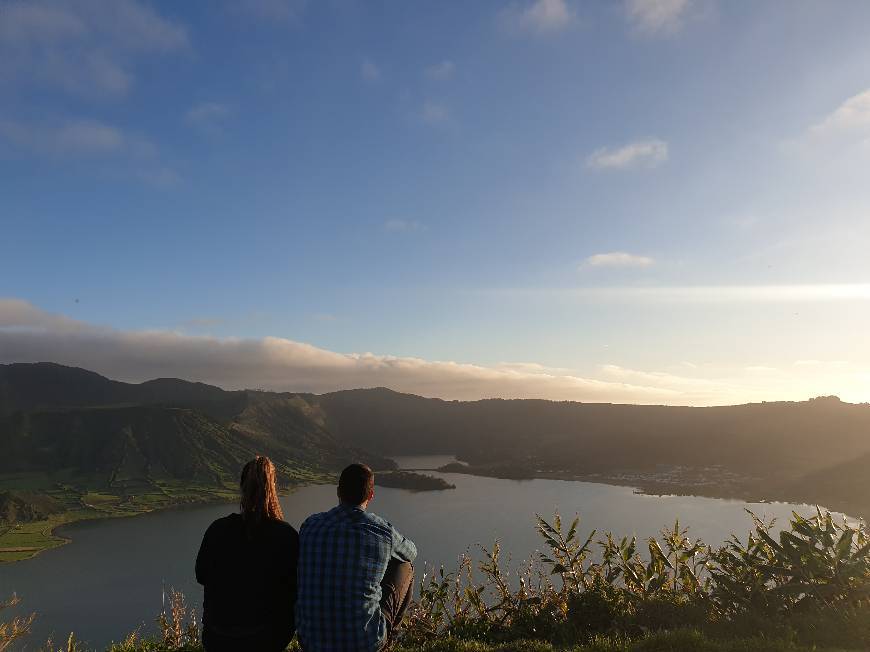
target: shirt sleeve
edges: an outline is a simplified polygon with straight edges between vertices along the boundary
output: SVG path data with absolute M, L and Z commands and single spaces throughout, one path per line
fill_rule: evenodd
M 393 545 L 392 557 L 402 561 L 411 563 L 417 558 L 417 548 L 413 541 L 403 536 L 391 524 Z

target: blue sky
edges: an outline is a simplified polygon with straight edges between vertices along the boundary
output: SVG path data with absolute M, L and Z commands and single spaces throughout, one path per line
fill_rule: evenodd
M 712 0 L 449 2 L 426 3 L 278 0 L 195 2 L 0 1 L 0 361 L 53 359 L 136 381 L 154 374 L 190 377 L 226 385 L 320 390 L 375 384 L 446 397 L 515 396 L 703 404 L 838 394 L 851 401 L 870 400 L 870 256 L 870 5 L 860 1 L 735 3 Z

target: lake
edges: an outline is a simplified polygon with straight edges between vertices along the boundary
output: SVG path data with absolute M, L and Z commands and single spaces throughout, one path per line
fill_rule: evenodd
M 775 517 L 784 524 L 793 509 L 809 514 L 813 508 L 782 503 L 762 504 L 684 496 L 649 496 L 635 493 L 631 488 L 583 482 L 538 479 L 518 481 L 455 474 L 438 474 L 456 486 L 456 490 L 416 493 L 398 489 L 378 488 L 371 509 L 394 523 L 398 530 L 418 543 L 420 562 L 454 567 L 459 556 L 479 543 L 489 546 L 497 538 L 517 562 L 535 552 L 541 543 L 534 529 L 534 514 L 551 515 L 556 508 L 566 517 L 581 513 L 581 533 L 594 529 L 645 538 L 676 520 L 691 527 L 689 535 L 718 545 L 733 532 L 745 536 L 752 524 L 745 507 L 765 518 Z M 214 520 L 234 510 L 231 504 L 215 504 L 170 510 L 131 518 L 77 523 L 64 530 L 73 542 L 27 561 L 0 566 L 0 598 L 16 591 L 23 600 L 21 612 L 37 611 L 38 619 L 25 650 L 36 650 L 50 634 L 63 641 L 71 630 L 92 646 L 103 646 L 137 628 L 149 633 L 161 606 L 162 587 L 174 587 L 184 592 L 190 603 L 200 604 L 201 590 L 193 576 L 194 561 L 204 529 Z M 286 519 L 297 528 L 309 513 L 330 509 L 336 502 L 334 486 L 307 486 L 281 499 Z M 431 469 L 453 460 L 448 456 L 397 458 L 402 468 Z

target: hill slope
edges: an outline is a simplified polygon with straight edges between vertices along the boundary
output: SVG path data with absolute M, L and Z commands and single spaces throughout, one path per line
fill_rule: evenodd
M 279 468 L 279 483 L 285 486 L 327 480 L 350 461 L 365 460 L 376 468 L 393 468 L 393 462 L 337 439 L 324 426 L 321 410 L 295 395 L 245 391 L 228 392 L 216 387 L 174 379 L 160 379 L 139 384 L 115 382 L 89 371 L 47 363 L 0 365 L 0 562 L 21 559 L 64 542 L 50 533 L 55 526 L 83 518 L 129 515 L 187 502 L 236 498 L 240 468 L 256 454 L 268 454 Z
M 391 462 L 338 440 L 317 421 L 318 411 L 303 399 L 292 395 L 243 391 L 230 392 L 211 386 L 174 379 L 160 379 L 139 384 L 116 382 L 89 371 L 47 363 L 0 365 L 0 473 L 59 475 L 90 488 L 118 488 L 139 481 L 174 481 L 234 486 L 241 466 L 257 453 L 270 455 L 283 471 L 283 477 L 335 471 L 354 459 L 367 459 L 376 467 L 391 468 Z
M 376 467 L 390 468 L 390 455 L 450 453 L 472 464 L 470 471 L 508 477 L 574 477 L 638 486 L 653 491 L 694 493 L 703 495 L 819 501 L 829 507 L 870 513 L 870 490 L 861 471 L 870 455 L 870 405 L 845 404 L 832 396 L 803 402 L 782 402 L 706 408 L 597 404 L 524 400 L 445 401 L 398 393 L 384 388 L 342 391 L 322 395 L 235 391 L 174 379 L 161 379 L 139 384 L 118 383 L 84 370 L 44 363 L 29 365 L 0 365 L 0 473 L 27 472 L 66 473 L 70 469 L 108 483 L 138 477 L 196 482 L 233 482 L 242 462 L 256 452 L 272 455 L 289 478 L 339 468 L 351 459 L 367 459 Z
M 796 499 L 822 502 L 832 508 L 850 508 L 870 515 L 870 486 L 862 480 L 851 480 L 841 472 L 850 469 L 853 475 L 870 454 L 870 405 L 844 403 L 832 396 L 801 402 L 780 402 L 704 408 L 602 404 L 524 400 L 447 401 L 410 396 L 381 388 L 345 391 L 308 398 L 326 414 L 326 427 L 350 444 L 367 447 L 381 453 L 402 454 L 450 453 L 472 464 L 471 471 L 507 477 L 576 477 L 632 485 L 655 491 L 765 499 Z

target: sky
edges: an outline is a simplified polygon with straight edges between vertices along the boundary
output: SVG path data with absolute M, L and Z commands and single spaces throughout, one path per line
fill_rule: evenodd
M 132 0 L 0 0 L 0 362 L 52 361 L 82 366 L 128 382 L 168 375 L 239 387 L 318 392 L 373 385 L 450 399 L 529 397 L 565 400 L 708 405 L 835 395 L 852 402 L 870 401 L 870 8 L 864 0 L 736 2 L 721 0 L 520 0 L 501 2 L 369 2 L 361 0 L 250 0 L 187 2 Z

